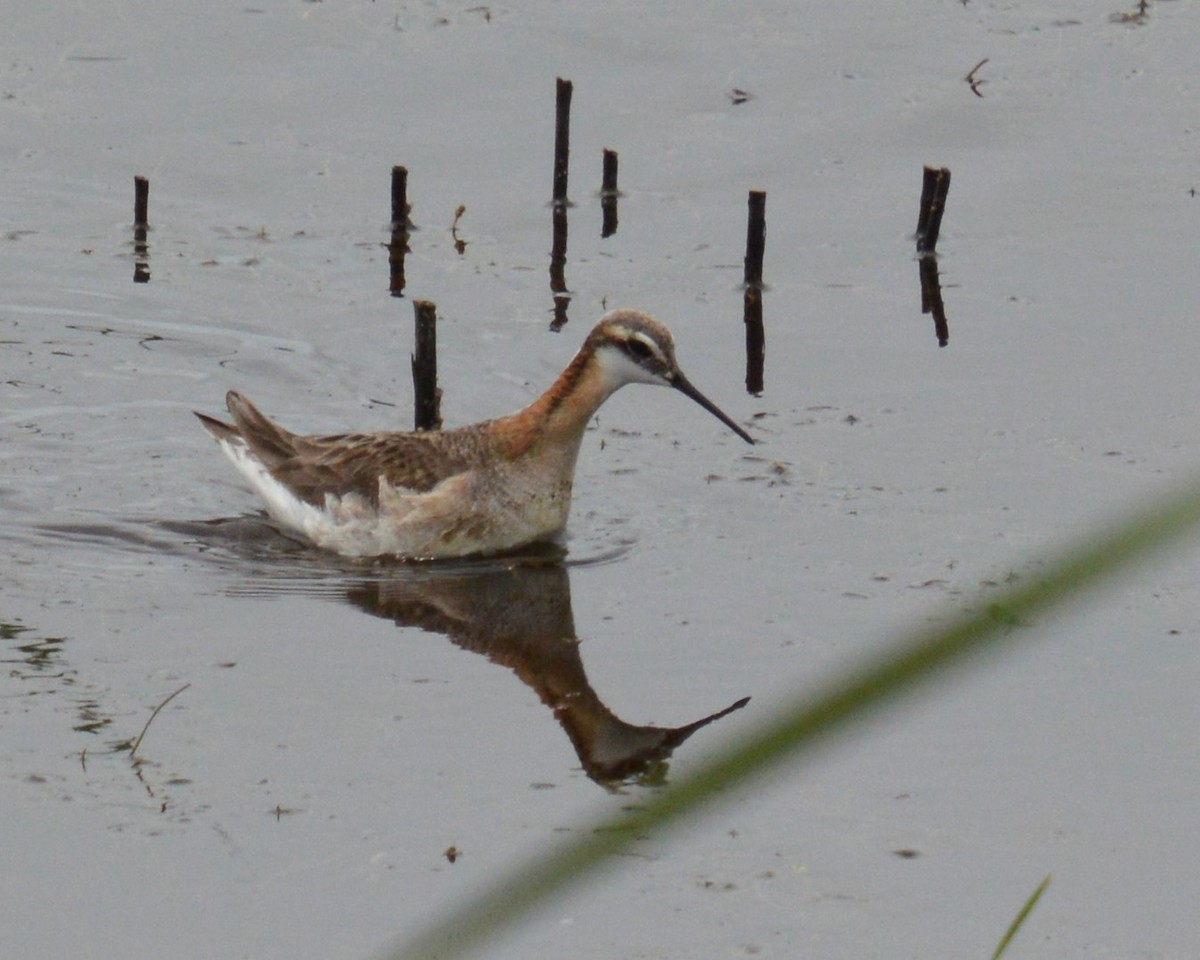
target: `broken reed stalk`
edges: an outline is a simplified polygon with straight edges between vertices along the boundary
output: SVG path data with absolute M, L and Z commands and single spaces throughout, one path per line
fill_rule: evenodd
M 389 291 L 393 297 L 402 297 L 406 285 L 405 270 L 405 258 L 410 249 L 408 245 L 410 222 L 408 216 L 411 208 L 407 200 L 407 168 L 396 164 L 392 167 L 391 182 L 391 206 L 390 237 L 387 246 L 389 257 Z
M 408 230 L 411 226 L 408 217 L 410 209 L 407 199 L 407 184 L 408 170 L 405 166 L 396 165 L 392 167 L 391 188 L 391 225 L 393 230 L 401 229 Z
M 618 195 L 618 154 L 613 150 L 605 148 L 602 154 L 602 176 L 601 197 L 613 197 Z
M 160 712 L 170 701 L 190 687 L 190 683 L 187 683 L 169 695 L 156 706 L 150 716 L 139 735 L 136 739 L 130 751 L 130 755 L 131 759 L 135 758 L 138 750 L 151 724 Z
M 951 171 L 947 168 L 937 168 L 926 165 L 923 171 L 923 184 L 916 237 L 917 251 L 919 255 L 932 255 L 935 251 L 951 179 Z
M 561 78 L 556 79 L 556 112 L 553 191 L 553 202 L 557 205 L 567 204 L 570 106 L 573 90 L 572 81 Z
M 600 193 L 602 216 L 602 238 L 610 237 L 618 230 L 618 218 L 617 207 L 619 194 L 618 183 L 618 156 L 616 152 L 610 149 L 603 149 L 602 184 Z
M 437 385 L 436 328 L 436 303 L 417 299 L 414 303 L 415 325 L 415 352 L 411 358 L 411 362 L 414 390 L 414 411 L 415 429 L 419 431 L 438 430 L 441 426 L 440 404 L 441 392 Z
M 765 212 L 766 192 L 751 190 L 748 197 L 748 205 L 749 209 L 746 250 L 744 265 L 744 281 L 747 286 L 758 288 L 762 287 L 763 260 L 765 249 Z
M 148 211 L 149 181 L 145 176 L 135 175 L 134 179 L 135 193 L 134 222 L 135 228 L 148 228 Z
M 762 306 L 763 276 L 763 262 L 765 250 L 765 214 L 766 192 L 751 190 L 748 195 L 748 219 L 746 253 L 744 264 L 744 320 L 746 331 L 746 386 L 748 393 L 758 396 L 763 390 L 763 383 L 765 355 L 765 337 Z

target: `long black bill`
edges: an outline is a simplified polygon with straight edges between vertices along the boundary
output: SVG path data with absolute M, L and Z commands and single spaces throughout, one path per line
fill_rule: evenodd
M 754 439 L 743 429 L 706 397 L 684 376 L 682 372 L 676 371 L 670 382 L 679 391 L 696 402 L 720 420 L 748 443 L 755 444 Z

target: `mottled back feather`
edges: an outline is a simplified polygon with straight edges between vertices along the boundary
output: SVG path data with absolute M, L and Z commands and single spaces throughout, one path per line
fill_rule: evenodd
M 473 460 L 462 451 L 434 441 L 434 434 L 387 432 L 383 433 L 294 437 L 294 454 L 273 466 L 270 472 L 305 502 L 321 505 L 327 492 L 339 496 L 356 493 L 374 505 L 378 504 L 380 477 L 393 487 L 423 493 L 430 491 L 441 481 L 465 471 L 473 465 Z
M 446 444 L 444 435 L 436 442 L 431 434 L 396 432 L 308 436 L 293 434 L 269 420 L 242 394 L 230 390 L 226 399 L 233 426 L 198 413 L 205 426 L 219 439 L 241 439 L 281 484 L 303 501 L 322 507 L 326 493 L 341 497 L 354 493 L 377 507 L 381 476 L 392 486 L 422 493 L 432 490 L 438 483 L 475 465 L 475 459 L 469 455 L 471 444 Z

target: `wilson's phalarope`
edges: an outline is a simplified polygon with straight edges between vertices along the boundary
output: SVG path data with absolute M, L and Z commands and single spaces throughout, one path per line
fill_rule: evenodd
M 749 444 L 754 439 L 690 383 L 677 364 L 671 332 L 645 313 L 617 309 L 601 318 L 571 362 L 542 396 L 516 414 L 447 431 L 300 436 L 275 425 L 237 391 L 225 397 L 233 425 L 196 413 L 231 461 L 266 502 L 268 512 L 281 524 L 323 547 L 348 556 L 393 555 L 408 558 L 445 558 L 507 551 L 555 535 L 565 527 L 569 511 L 575 465 L 585 427 L 597 409 L 614 391 L 631 382 L 671 386 L 707 409 Z

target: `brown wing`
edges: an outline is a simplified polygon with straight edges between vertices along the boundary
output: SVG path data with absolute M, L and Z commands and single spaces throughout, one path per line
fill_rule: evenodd
M 378 503 L 379 481 L 382 476 L 393 486 L 426 493 L 448 477 L 461 473 L 471 465 L 470 460 L 436 439 L 446 439 L 440 434 L 396 433 L 295 437 L 295 454 L 271 467 L 272 474 L 298 496 L 310 503 L 322 504 L 326 493 L 343 496 L 349 493 L 357 493 L 371 503 Z
M 378 503 L 379 478 L 384 476 L 391 485 L 425 493 L 447 478 L 462 472 L 476 463 L 470 452 L 479 449 L 474 437 L 481 425 L 445 433 L 415 433 L 393 432 L 315 436 L 302 436 L 289 432 L 266 417 L 243 394 L 230 390 L 225 400 L 234 423 L 229 425 L 202 414 L 197 414 L 207 429 L 220 441 L 242 440 L 282 484 L 306 502 L 322 506 L 326 492 L 341 496 L 355 492 L 371 503 Z

